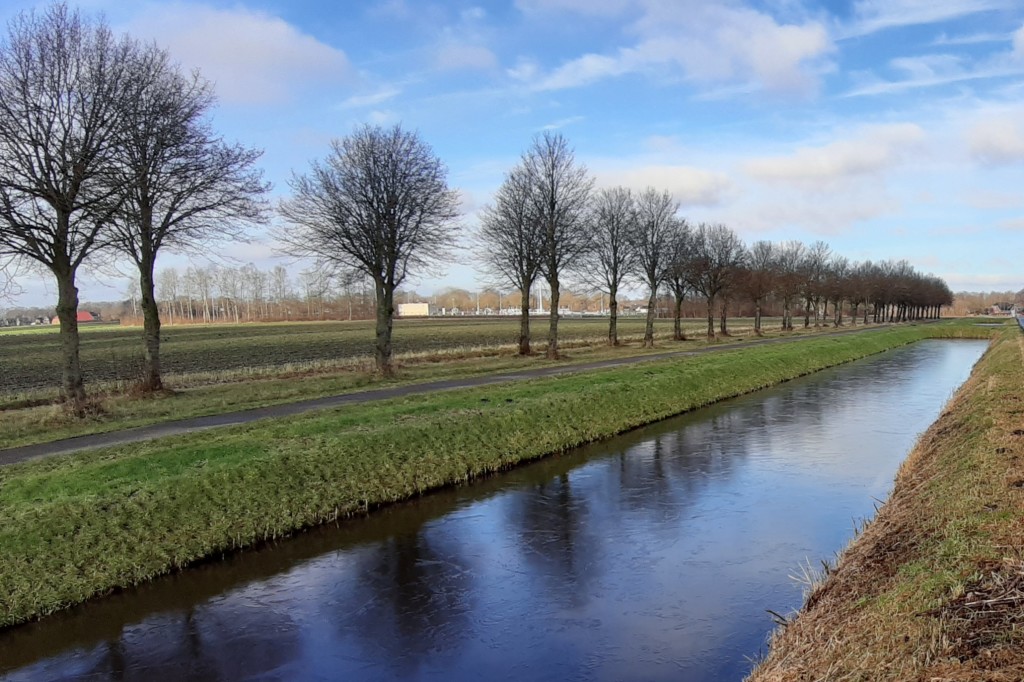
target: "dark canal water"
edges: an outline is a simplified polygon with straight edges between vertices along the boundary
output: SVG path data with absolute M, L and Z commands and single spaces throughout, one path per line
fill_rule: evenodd
M 985 349 L 984 342 L 927 341 L 719 405 L 465 487 L 204 566 L 0 635 L 0 677 L 6 680 L 552 680 L 739 680 L 762 651 L 772 624 L 766 609 L 784 613 L 799 607 L 803 587 L 791 578 L 804 565 L 832 558 L 890 489 L 894 474 L 919 433 L 931 423 Z

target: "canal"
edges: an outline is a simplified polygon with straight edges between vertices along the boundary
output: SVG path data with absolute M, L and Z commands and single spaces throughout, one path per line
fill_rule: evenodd
M 7 680 L 615 680 L 740 680 L 764 651 L 773 622 L 768 610 L 786 614 L 800 606 L 803 587 L 797 577 L 836 554 L 887 495 L 900 462 L 985 351 L 985 341 L 926 341 L 672 419 L 495 477 L 213 562 L 0 634 L 0 679 Z

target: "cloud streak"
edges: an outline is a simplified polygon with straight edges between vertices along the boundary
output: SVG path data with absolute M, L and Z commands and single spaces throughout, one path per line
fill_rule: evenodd
M 563 11 L 605 16 L 631 8 L 640 14 L 628 27 L 626 33 L 636 37 L 632 44 L 607 53 L 587 53 L 563 63 L 545 74 L 535 68 L 518 73 L 533 89 L 543 91 L 582 87 L 610 78 L 636 73 L 684 79 L 700 85 L 745 84 L 756 90 L 777 93 L 807 95 L 819 87 L 819 75 L 834 47 L 825 26 L 819 22 L 785 23 L 764 12 L 732 4 L 699 2 L 694 0 L 671 3 L 643 0 L 599 4 L 596 9 L 588 3 L 560 0 L 546 3 L 525 3 L 531 10 Z
M 745 173 L 755 179 L 765 182 L 820 187 L 833 185 L 861 177 L 877 175 L 901 163 L 909 151 L 918 148 L 926 137 L 924 130 L 914 123 L 872 126 L 864 129 L 857 136 L 816 147 L 804 147 L 787 156 L 763 157 L 747 160 L 742 166 Z
M 1016 0 L 860 0 L 854 4 L 854 21 L 841 30 L 841 38 L 849 38 L 858 37 L 890 29 L 910 26 L 935 24 L 986 12 L 1013 8 Z

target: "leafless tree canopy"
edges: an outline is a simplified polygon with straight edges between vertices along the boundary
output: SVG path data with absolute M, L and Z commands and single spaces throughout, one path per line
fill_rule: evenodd
M 573 151 L 563 135 L 546 132 L 537 137 L 524 155 L 521 163 L 530 186 L 531 212 L 542 229 L 544 254 L 541 270 L 551 290 L 551 303 L 547 355 L 551 358 L 558 357 L 558 308 L 561 277 L 568 267 L 580 264 L 592 244 L 592 234 L 587 221 L 588 204 L 594 182 L 584 166 L 577 164 Z
M 701 223 L 698 227 L 693 240 L 690 262 L 690 282 L 693 289 L 706 299 L 708 315 L 708 338 L 714 338 L 714 305 L 717 299 L 729 287 L 733 285 L 744 257 L 744 246 L 738 236 L 726 226 L 721 224 L 707 224 Z
M 824 242 L 819 240 L 810 245 L 805 252 L 803 261 L 800 267 L 802 277 L 801 292 L 804 300 L 805 314 L 804 327 L 809 327 L 812 314 L 817 327 L 820 323 L 819 308 L 828 262 L 831 256 L 831 248 Z
M 667 191 L 658 191 L 653 188 L 648 188 L 637 197 L 637 225 L 633 237 L 637 268 L 649 290 L 648 310 L 644 341 L 645 347 L 654 347 L 654 318 L 656 314 L 658 289 L 667 281 L 672 266 L 673 242 L 677 235 L 676 214 L 680 206 Z
M 761 240 L 751 245 L 747 251 L 744 267 L 740 276 L 740 287 L 754 305 L 755 311 L 754 330 L 759 336 L 762 332 L 761 319 L 762 307 L 766 299 L 772 292 L 776 285 L 778 276 L 777 258 L 778 250 L 772 242 Z
M 484 209 L 478 238 L 480 259 L 485 269 L 491 276 L 512 286 L 520 292 L 520 330 L 518 342 L 520 355 L 527 355 L 531 352 L 529 329 L 529 305 L 530 291 L 538 277 L 544 257 L 544 238 L 541 222 L 534 218 L 528 174 L 521 165 L 509 172 L 495 196 L 494 204 Z
M 78 352 L 76 272 L 88 255 L 101 244 L 102 231 L 120 204 L 116 149 L 123 126 L 122 103 L 133 100 L 136 85 L 129 74 L 133 44 L 128 39 L 116 40 L 105 24 L 88 21 L 59 3 L 41 12 L 22 13 L 9 24 L 7 39 L 0 53 L 0 254 L 20 256 L 51 272 L 56 280 L 64 353 L 62 368 L 64 396 L 76 413 L 83 413 L 85 394 Z
M 670 260 L 666 280 L 668 287 L 672 294 L 674 303 L 673 320 L 673 339 L 678 340 L 686 340 L 681 321 L 683 304 L 687 295 L 691 289 L 689 268 L 692 262 L 692 252 L 694 235 L 685 219 L 680 219 L 675 222 L 675 227 L 670 246 Z
M 391 335 L 394 292 L 412 270 L 450 256 L 458 213 L 458 195 L 447 186 L 447 169 L 417 134 L 395 126 L 389 129 L 365 126 L 343 139 L 332 142 L 330 155 L 322 162 L 314 161 L 308 174 L 292 176 L 292 197 L 282 202 L 279 210 L 291 225 L 277 234 L 289 253 L 330 262 L 366 273 L 375 283 L 378 299 L 376 360 L 379 371 L 391 374 Z
M 635 273 L 637 258 L 634 235 L 638 220 L 636 201 L 630 189 L 623 187 L 615 187 L 600 190 L 593 198 L 590 218 L 593 234 L 592 248 L 583 260 L 582 273 L 601 291 L 609 295 L 609 328 L 608 345 L 618 345 L 617 327 L 619 290 Z
M 239 145 L 227 145 L 212 132 L 207 117 L 214 103 L 212 87 L 196 72 L 184 76 L 165 51 L 154 46 L 135 48 L 129 74 L 137 83 L 137 96 L 124 104 L 124 126 L 116 152 L 120 170 L 121 208 L 115 213 L 106 239 L 134 262 L 139 272 L 144 326 L 145 371 L 144 386 L 154 392 L 162 387 L 160 367 L 160 317 L 154 293 L 154 269 L 157 256 L 162 248 L 197 251 L 216 239 L 244 240 L 244 224 L 263 221 L 266 206 L 261 197 L 269 189 L 255 165 L 262 152 Z
M 802 242 L 796 241 L 787 241 L 778 245 L 776 249 L 776 292 L 783 304 L 783 313 L 782 330 L 793 330 L 792 315 L 792 305 L 799 294 L 802 279 L 801 270 L 805 255 L 806 248 Z

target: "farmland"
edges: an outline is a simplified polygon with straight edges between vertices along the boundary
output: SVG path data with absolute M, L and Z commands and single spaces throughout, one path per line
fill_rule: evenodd
M 161 362 L 172 386 L 183 378 L 204 375 L 199 383 L 211 383 L 243 370 L 316 367 L 361 366 L 372 356 L 374 334 L 372 321 L 224 325 L 164 326 Z M 395 320 L 394 347 L 398 360 L 426 359 L 498 353 L 503 347 L 510 350 L 518 335 L 518 321 L 513 318 L 491 319 L 427 319 Z M 0 331 L 0 394 L 55 390 L 60 381 L 60 339 L 52 328 L 31 328 Z M 104 326 L 82 328 L 81 356 L 87 382 L 130 382 L 139 377 L 142 355 L 141 328 Z M 561 345 L 565 348 L 602 343 L 607 333 L 607 319 L 564 319 L 560 324 Z M 643 335 L 643 318 L 620 318 L 619 333 L 626 340 Z M 537 318 L 532 323 L 534 343 L 543 344 L 547 330 L 546 319 Z M 664 339 L 671 335 L 671 320 L 659 320 L 655 331 Z M 689 319 L 686 326 L 689 334 L 700 334 L 705 321 Z M 750 323 L 737 319 L 737 331 Z

